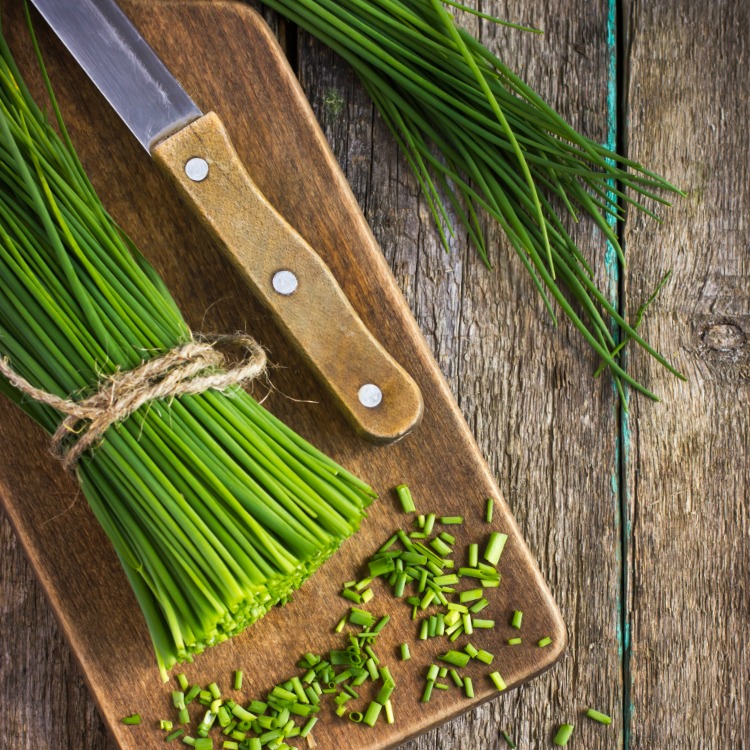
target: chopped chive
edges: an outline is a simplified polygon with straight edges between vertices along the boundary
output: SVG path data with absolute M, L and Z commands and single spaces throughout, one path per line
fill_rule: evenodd
M 428 622 L 428 637 L 431 638 L 436 636 L 437 628 L 437 617 L 434 615 L 429 617 Z
M 428 671 L 426 679 L 429 681 L 434 681 L 437 679 L 439 672 L 439 666 L 433 663 L 428 669 Z M 438 657 L 441 658 L 443 657 Z M 452 663 L 454 662 L 449 662 Z
M 483 598 L 477 602 L 469 608 L 470 612 L 475 614 L 486 608 L 489 604 L 489 601 L 485 598 Z
M 425 515 L 420 513 L 417 517 L 417 524 L 420 529 L 424 529 L 425 521 Z
M 451 547 L 438 537 L 431 540 L 430 545 L 438 554 L 445 556 L 451 554 Z
M 371 701 L 367 709 L 363 719 L 363 723 L 373 728 L 378 719 L 383 706 L 379 703 L 375 701 Z
M 362 603 L 367 603 L 373 599 L 374 595 L 372 589 L 367 589 L 361 593 L 361 599 Z
M 478 650 L 471 643 L 467 643 L 464 648 L 465 653 L 467 653 L 471 658 L 475 658 L 478 652 Z
M 480 589 L 473 589 L 464 591 L 459 594 L 459 603 L 465 603 L 473 601 L 479 599 L 483 596 L 483 589 L 479 588 Z
M 495 621 L 490 619 L 473 619 L 472 624 L 474 628 L 485 629 L 491 629 L 495 627 Z
M 483 578 L 481 581 L 481 586 L 484 588 L 488 588 L 499 587 L 500 582 L 500 578 L 493 579 Z
M 454 545 L 456 540 L 454 536 L 446 532 L 442 532 L 437 536 L 444 542 L 449 545 Z
M 432 694 L 434 683 L 433 681 L 428 680 L 425 685 L 424 691 L 420 702 L 429 702 Z
M 514 637 L 507 640 L 508 645 L 512 646 L 521 645 L 522 641 L 523 640 L 519 637 Z
M 462 688 L 464 684 L 462 678 L 458 674 L 455 668 L 451 668 L 449 671 L 450 675 L 457 687 Z
M 454 610 L 450 610 L 444 617 L 445 623 L 450 627 L 460 621 L 461 617 L 461 613 Z
M 552 639 L 548 636 L 545 637 L 538 641 L 538 647 L 543 648 L 551 644 L 552 643 Z
M 450 650 L 444 654 L 438 656 L 438 659 L 446 663 L 459 667 L 465 667 L 468 663 L 470 659 L 470 654 L 453 650 Z M 437 667 L 435 667 L 436 673 L 437 675 Z
M 300 732 L 300 737 L 307 737 L 310 732 L 318 720 L 318 717 L 314 716 L 310 717 L 302 728 Z
M 602 724 L 609 725 L 612 723 L 611 717 L 596 710 L 589 708 L 586 713 L 586 716 L 591 719 Z
M 354 591 L 350 589 L 344 589 L 341 594 L 343 598 L 358 604 L 362 603 L 362 598 L 359 594 Z
M 231 740 L 233 741 L 224 741 L 222 745 L 223 750 L 238 750 L 239 746 L 238 742 Z
M 359 592 L 368 587 L 372 583 L 373 579 L 372 577 L 368 577 L 361 580 L 355 584 L 354 588 Z
M 348 618 L 349 622 L 359 626 L 370 627 L 376 622 L 376 618 L 370 613 L 364 610 L 354 607 L 352 607 Z
M 489 665 L 491 664 L 494 658 L 493 654 L 483 649 L 479 649 L 476 655 L 477 660 Z
M 473 634 L 473 627 L 471 615 L 467 612 L 462 615 L 462 621 L 465 633 L 469 635 Z
M 395 719 L 391 700 L 390 699 L 385 702 L 384 706 L 386 717 L 386 723 L 391 724 L 395 723 Z
M 468 698 L 473 698 L 475 697 L 472 680 L 469 676 L 464 679 L 464 687 L 465 693 Z
M 396 534 L 394 534 L 379 548 L 378 552 L 383 552 L 387 551 L 391 548 L 398 538 Z
M 501 733 L 506 743 L 511 750 L 516 750 L 517 746 L 513 740 L 510 736 L 506 731 L 502 731 Z
M 520 629 L 522 624 L 523 612 L 516 609 L 512 617 L 511 623 L 511 627 L 516 629 Z
M 191 688 L 185 696 L 185 701 L 186 705 L 190 704 L 200 693 L 201 689 L 199 685 L 195 685 L 191 687 Z
M 164 731 L 169 732 L 173 731 L 173 722 L 169 720 L 159 720 L 159 728 Z
M 478 543 L 473 543 L 469 545 L 468 563 L 469 567 L 473 568 L 477 566 L 478 562 Z
M 426 514 L 425 523 L 423 529 L 424 533 L 429 536 L 432 533 L 436 519 L 436 515 L 434 513 Z
M 234 679 L 233 686 L 234 690 L 238 691 L 242 689 L 243 679 L 243 670 L 236 670 L 234 674 Z
M 191 736 L 187 735 L 186 736 L 182 738 L 182 743 L 189 746 L 194 747 L 195 747 L 196 743 L 196 739 Z
M 172 700 L 174 708 L 181 710 L 186 706 L 184 693 L 180 691 L 172 691 Z
M 452 602 L 447 605 L 448 610 L 457 612 L 461 614 L 465 614 L 469 611 L 467 607 L 461 604 Z
M 559 746 L 566 746 L 574 730 L 574 725 L 570 724 L 562 724 L 559 728 L 553 739 L 553 744 Z
M 213 699 L 217 699 L 221 698 L 221 692 L 218 686 L 214 681 L 208 687 L 210 693 Z
M 491 523 L 493 518 L 494 501 L 492 497 L 488 497 L 486 503 L 485 520 L 487 523 Z
M 506 683 L 500 675 L 499 672 L 496 671 L 488 674 L 489 677 L 498 691 L 504 691 L 507 687 Z
M 195 750 L 212 750 L 213 746 L 213 741 L 209 738 L 201 738 L 195 740 L 194 746 Z
M 448 684 L 436 682 L 434 686 L 434 688 L 442 690 L 449 690 L 449 686 Z
M 184 729 L 177 729 L 166 737 L 165 738 L 165 742 L 171 742 L 175 740 L 184 734 Z
M 463 516 L 441 516 L 439 519 L 439 523 L 442 525 L 458 525 L 463 524 L 464 519 Z
M 180 689 L 183 693 L 187 691 L 189 686 L 189 683 L 184 673 L 181 673 L 176 676 Z
M 395 490 L 398 498 L 401 504 L 402 509 L 404 513 L 412 513 L 416 511 L 416 508 L 410 491 L 407 485 L 403 484 L 396 487 Z
M 496 532 L 492 532 L 484 554 L 484 558 L 493 565 L 497 565 L 505 545 L 508 538 L 507 534 Z
M 136 713 L 128 716 L 123 717 L 121 720 L 122 724 L 127 725 L 140 725 L 142 720 L 141 715 Z
M 338 623 L 335 628 L 335 632 L 337 633 L 341 633 L 344 629 L 346 625 L 348 619 L 348 615 L 344 615 Z
M 447 575 L 438 576 L 433 579 L 433 582 L 439 586 L 448 586 L 459 583 L 459 578 L 456 573 L 446 574 Z
M 460 637 L 464 634 L 464 629 L 462 625 L 460 625 L 456 631 L 450 635 L 449 640 L 450 642 L 454 642 Z

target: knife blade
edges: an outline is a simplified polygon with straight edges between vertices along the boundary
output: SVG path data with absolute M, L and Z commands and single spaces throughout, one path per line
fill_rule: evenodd
M 266 199 L 244 167 L 218 114 L 202 112 L 113 0 L 31 0 L 39 12 L 140 143 L 147 150 L 228 257 L 333 398 L 359 434 L 381 444 L 399 439 L 416 427 L 423 414 L 423 400 L 417 384 L 370 333 L 320 256 Z

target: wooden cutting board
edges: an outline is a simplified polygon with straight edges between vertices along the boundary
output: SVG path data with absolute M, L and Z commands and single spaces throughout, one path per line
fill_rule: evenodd
M 502 583 L 484 614 L 499 625 L 470 639 L 497 655 L 493 665 L 513 688 L 551 666 L 563 652 L 567 636 L 557 608 L 476 445 L 277 43 L 260 17 L 240 4 L 225 2 L 125 0 L 124 9 L 202 109 L 219 113 L 251 174 L 266 195 L 327 262 L 367 326 L 417 381 L 425 400 L 425 417 L 419 429 L 396 444 L 378 447 L 357 437 L 243 286 L 236 273 L 105 102 L 36 16 L 41 44 L 58 98 L 84 165 L 109 209 L 163 276 L 193 328 L 205 331 L 249 331 L 268 348 L 274 364 L 266 405 L 290 425 L 352 471 L 369 481 L 381 493 L 361 531 L 283 608 L 277 609 L 241 636 L 208 651 L 184 670 L 192 683 L 216 681 L 227 690 L 233 669 L 244 668 L 247 697 L 261 698 L 271 686 L 295 673 L 294 664 L 303 651 L 325 652 L 342 641 L 331 629 L 348 607 L 338 594 L 342 582 L 363 574 L 363 562 L 407 517 L 400 513 L 390 488 L 406 481 L 422 511 L 466 516 L 464 527 L 453 527 L 460 550 L 475 540 L 483 546 L 492 528 L 511 535 L 501 561 Z M 159 678 L 145 624 L 110 545 L 76 487 L 48 453 L 45 434 L 4 399 L 0 403 L 0 494 L 6 511 L 57 616 L 107 724 L 121 747 L 130 750 L 163 747 L 161 734 L 152 728 L 157 719 L 171 716 L 169 690 Z M 370 610 L 394 615 L 378 645 L 397 682 L 396 724 L 364 728 L 324 712 L 314 732 L 319 748 L 390 748 L 497 695 L 484 675 L 489 671 L 482 663 L 471 666 L 477 696 L 470 701 L 456 691 L 437 692 L 429 704 L 420 704 L 424 674 L 433 656 L 448 647 L 444 638 L 418 642 L 408 607 L 378 587 Z M 17 0 L 4 2 L 3 29 L 39 102 L 42 91 Z M 524 610 L 523 646 L 507 647 L 510 617 L 514 609 Z M 499 499 L 492 527 L 483 522 L 484 499 L 491 495 Z M 124 727 L 118 720 L 133 711 L 144 715 L 142 727 Z M 395 650 L 403 640 L 412 643 L 412 661 L 400 663 Z M 544 650 L 535 645 L 545 635 L 554 642 Z

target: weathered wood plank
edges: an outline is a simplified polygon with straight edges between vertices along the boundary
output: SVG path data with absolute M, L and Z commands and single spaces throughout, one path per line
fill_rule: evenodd
M 644 323 L 647 337 L 672 356 L 689 380 L 683 385 L 637 353 L 633 358 L 634 373 L 664 396 L 664 405 L 636 403 L 631 416 L 633 431 L 630 465 L 632 607 L 632 746 L 639 748 L 743 748 L 750 745 L 749 691 L 750 655 L 746 645 L 750 611 L 747 587 L 750 571 L 748 501 L 750 494 L 750 290 L 750 184 L 746 173 L 750 155 L 749 98 L 750 6 L 741 0 L 697 4 L 688 0 L 649 0 L 627 4 L 630 21 L 629 153 L 661 171 L 689 192 L 666 216 L 663 228 L 635 219 L 628 222 L 626 239 L 631 265 L 628 281 L 634 301 L 647 294 L 667 267 L 674 268 L 674 277 Z
M 619 590 L 619 505 L 616 466 L 617 409 L 610 384 L 590 380 L 595 364 L 571 325 L 553 329 L 523 268 L 492 227 L 494 271 L 487 271 L 461 235 L 454 243 L 452 255 L 445 255 L 414 180 L 352 74 L 318 43 L 301 36 L 299 75 L 331 144 L 429 342 L 561 606 L 569 627 L 570 647 L 564 662 L 531 684 L 405 746 L 410 750 L 497 747 L 499 729 L 510 728 L 521 746 L 534 747 L 548 743 L 555 721 L 579 723 L 577 741 L 587 748 L 615 747 L 620 725 Z M 607 139 L 608 3 L 526 1 L 522 3 L 493 3 L 482 10 L 544 27 L 546 34 L 542 38 L 465 21 L 578 127 L 596 139 Z M 589 702 L 615 713 L 615 726 L 610 730 L 578 722 Z M 584 251 L 603 268 L 604 244 L 587 223 L 577 233 Z M 608 284 L 605 272 L 598 282 Z

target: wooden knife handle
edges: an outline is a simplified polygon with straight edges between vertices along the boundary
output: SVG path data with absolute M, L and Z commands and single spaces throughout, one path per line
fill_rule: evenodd
M 391 442 L 404 436 L 419 423 L 424 407 L 419 387 L 368 331 L 322 259 L 269 202 L 252 181 L 237 154 L 219 117 L 210 112 L 152 148 L 153 158 L 177 186 L 184 199 L 215 238 L 298 351 L 332 395 L 359 434 L 375 442 Z

